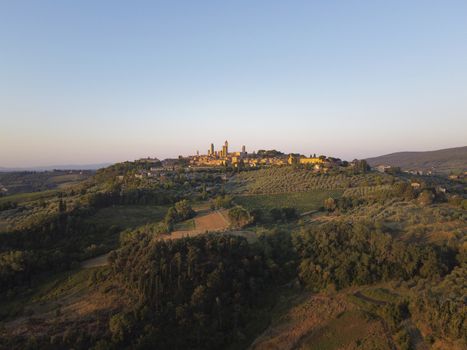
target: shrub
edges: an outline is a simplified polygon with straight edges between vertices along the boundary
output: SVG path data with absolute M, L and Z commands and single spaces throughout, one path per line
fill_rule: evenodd
M 255 223 L 259 223 L 263 221 L 264 217 L 264 215 L 263 210 L 259 209 L 252 209 L 254 210 L 250 211 L 250 214 L 252 218 L 252 222 Z
M 177 213 L 178 217 L 180 221 L 186 220 L 193 217 L 195 213 L 188 201 L 189 200 L 184 200 L 177 202 L 175 205 L 175 209 Z
M 119 313 L 111 317 L 109 321 L 109 329 L 112 335 L 112 339 L 114 343 L 119 343 L 123 342 L 128 335 L 130 330 L 130 326 L 131 324 L 127 316 L 123 314 Z
M 214 199 L 213 206 L 212 204 L 213 209 L 218 209 L 225 208 L 227 209 L 232 207 L 232 197 L 228 195 L 220 195 L 222 196 L 218 196 Z
M 273 221 L 281 221 L 282 219 L 282 211 L 278 208 L 274 208 L 270 210 L 270 214 Z
M 298 214 L 296 209 L 292 207 L 285 207 L 283 208 L 282 209 L 282 213 L 285 220 L 289 221 L 298 218 Z
M 17 203 L 9 201 L 2 203 L 0 203 L 0 211 L 9 210 L 9 209 L 13 209 L 17 208 Z
M 336 201 L 332 198 L 330 197 L 324 201 L 324 207 L 327 211 L 331 212 L 335 210 L 337 206 Z
M 228 214 L 233 226 L 241 228 L 251 223 L 252 222 L 252 218 L 250 214 L 247 210 L 240 206 L 237 206 L 229 210 Z
M 435 195 L 434 197 L 433 191 L 425 190 L 421 192 L 417 199 L 419 203 L 419 204 L 424 206 L 432 204 L 434 200 Z
M 176 203 L 174 207 L 170 207 L 167 213 L 164 221 L 167 227 L 172 227 L 174 223 L 186 220 L 191 218 L 196 214 L 187 200 L 183 200 Z

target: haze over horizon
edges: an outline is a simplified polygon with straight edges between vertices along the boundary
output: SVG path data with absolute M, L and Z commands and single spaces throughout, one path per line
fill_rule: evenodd
M 424 151 L 464 146 L 467 133 L 467 3 L 463 1 L 395 1 L 389 2 L 359 1 L 314 3 L 302 1 L 269 1 L 222 3 L 213 1 L 141 2 L 131 4 L 115 1 L 68 3 L 46 0 L 41 2 L 25 1 L 0 3 L 0 167 L 22 167 L 113 162 L 152 156 L 164 158 L 205 152 L 212 141 L 217 149 L 226 138 L 237 151 L 244 143 L 248 150 L 277 149 L 285 152 L 316 153 L 348 159 L 369 157 L 401 151 Z
M 131 159 L 115 159 L 111 161 L 105 161 L 93 163 L 61 163 L 39 164 L 34 164 L 18 166 L 4 166 L 0 164 L 0 170 L 7 171 L 11 169 L 26 170 L 46 170 L 54 168 L 59 169 L 97 169 L 113 163 L 136 160 L 142 158 L 151 157 L 151 158 L 155 157 L 161 159 L 174 158 L 178 156 L 160 157 L 156 154 L 145 155 L 137 156 Z M 430 150 L 405 150 L 374 155 L 375 157 L 393 154 L 401 152 L 405 152 L 409 153 L 414 152 L 422 152 L 437 151 L 441 149 L 434 149 Z M 335 155 L 327 154 L 327 156 L 340 158 L 344 160 L 347 160 L 372 158 L 373 157 L 350 157 L 346 158 Z M 197 152 L 190 152 L 192 153 L 183 154 L 183 156 L 192 155 Z M 447 149 L 467 147 L 467 146 L 460 146 L 458 147 L 451 147 Z M 302 154 L 309 155 L 314 153 L 306 152 L 302 152 Z M 322 154 L 318 152 L 313 152 L 320 156 Z M 289 152 L 284 153 L 296 153 L 292 150 Z M 257 149 L 253 150 L 249 150 L 249 152 L 257 151 Z M 241 149 L 239 147 L 234 150 Z M 274 147 L 267 149 L 275 149 Z

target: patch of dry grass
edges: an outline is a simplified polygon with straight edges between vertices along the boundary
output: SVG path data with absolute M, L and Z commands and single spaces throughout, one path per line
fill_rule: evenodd
M 257 338 L 251 346 L 251 349 L 258 350 L 281 349 L 294 349 L 300 342 L 302 338 L 306 336 L 326 322 L 336 317 L 343 312 L 354 307 L 340 297 L 333 297 L 322 295 L 310 295 L 304 302 L 292 308 L 271 325 L 262 335 Z

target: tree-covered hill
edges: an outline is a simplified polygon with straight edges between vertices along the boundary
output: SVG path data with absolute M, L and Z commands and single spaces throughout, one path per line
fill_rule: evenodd
M 434 176 L 415 176 L 408 174 L 383 174 L 366 169 L 343 167 L 321 172 L 305 167 L 262 168 L 250 171 L 223 168 L 197 172 L 182 168 L 166 169 L 161 176 L 141 176 L 149 166 L 140 162 L 126 162 L 102 169 L 85 182 L 59 190 L 3 197 L 0 205 L 0 348 L 19 349 L 152 349 L 221 349 L 268 348 L 387 349 L 436 348 L 463 349 L 466 343 L 465 301 L 467 214 L 467 196 L 460 182 Z M 189 238 L 171 232 L 178 226 L 190 231 L 189 222 L 221 211 L 229 218 L 222 232 L 200 232 Z M 81 261 L 108 253 L 108 265 L 85 270 Z
M 415 171 L 420 170 L 426 171 L 431 170 L 436 173 L 442 173 L 447 174 L 451 172 L 458 172 L 467 171 L 467 146 L 454 148 L 433 151 L 419 152 L 399 152 L 366 159 L 371 166 L 388 165 L 401 168 L 404 170 L 411 170 Z

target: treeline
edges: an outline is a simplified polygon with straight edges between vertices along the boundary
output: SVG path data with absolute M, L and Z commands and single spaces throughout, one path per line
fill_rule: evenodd
M 276 208 L 271 208 L 270 210 L 260 209 L 259 208 L 249 211 L 251 218 L 251 223 L 258 224 L 273 224 L 290 222 L 299 218 L 299 214 L 296 208 L 292 207 L 278 207 Z
M 250 224 L 258 224 L 288 222 L 297 219 L 299 215 L 295 207 L 290 207 L 274 208 L 267 210 L 257 208 L 249 210 L 240 205 L 235 205 L 235 201 L 231 195 L 222 194 L 215 197 L 211 200 L 211 210 L 220 209 L 229 209 L 228 214 L 234 228 L 244 227 Z
M 163 222 L 159 224 L 161 234 L 162 233 L 168 233 L 172 231 L 174 227 L 174 224 L 194 217 L 196 213 L 192 208 L 188 200 L 185 199 L 174 204 L 176 205 L 169 208 Z
M 467 345 L 467 322 L 466 318 L 467 312 L 467 308 L 465 301 L 452 299 L 437 295 L 434 295 L 427 291 L 413 299 L 412 308 L 413 312 L 417 312 L 424 325 L 430 325 L 431 333 L 429 340 L 433 341 L 440 338 L 446 338 L 455 341 L 460 339 Z
M 75 208 L 67 212 L 59 211 L 40 220 L 31 227 L 0 234 L 0 251 L 4 251 L 16 249 L 42 249 L 49 248 L 65 238 L 70 239 L 70 237 L 87 233 L 91 227 L 84 227 L 84 219 L 94 212 L 92 208 L 79 207 L 81 208 Z M 83 237 L 76 237 L 81 239 Z
M 251 245 L 242 237 L 223 235 L 203 235 L 195 238 L 152 242 L 145 236 L 138 236 L 128 242 L 115 254 L 111 256 L 111 265 L 115 274 L 129 290 L 137 296 L 139 302 L 134 312 L 114 316 L 110 322 L 111 342 L 114 346 L 123 347 L 133 344 L 137 348 L 152 347 L 178 349 L 219 349 L 237 339 L 250 319 L 254 316 L 254 311 L 262 302 L 264 290 L 284 278 L 285 270 L 278 266 L 289 266 L 294 263 L 287 264 L 279 260 L 288 258 L 280 255 L 284 253 L 281 239 L 273 240 L 266 238 L 256 245 Z
M 22 284 L 29 284 L 33 276 L 42 271 L 55 271 L 69 268 L 73 264 L 88 257 L 111 250 L 111 236 L 115 236 L 117 228 L 111 227 L 104 229 L 88 223 L 86 219 L 95 213 L 96 209 L 116 204 L 134 204 L 150 202 L 156 204 L 164 204 L 173 200 L 163 193 L 155 192 L 134 190 L 121 196 L 118 191 L 103 192 L 87 195 L 89 199 L 89 205 L 75 208 L 67 211 L 64 205 L 64 201 L 60 199 L 57 212 L 39 220 L 31 226 L 26 228 L 0 234 L 0 293 L 12 290 Z M 90 246 L 96 247 L 92 252 L 86 249 Z
M 63 194 L 59 193 L 58 211 L 54 213 L 48 213 L 27 227 L 0 234 L 0 293 L 11 292 L 18 286 L 25 284 L 30 284 L 33 276 L 40 272 L 63 270 L 68 268 L 79 261 L 97 254 L 103 253 L 113 248 L 117 241 L 116 235 L 118 227 L 99 228 L 93 224 L 89 224 L 86 219 L 94 214 L 98 209 L 114 205 L 150 204 L 161 205 L 175 203 L 176 199 L 172 192 L 162 189 L 129 189 L 123 190 L 119 185 L 112 185 L 108 189 L 92 193 L 88 191 L 87 185 L 83 185 L 79 192 L 81 205 L 67 210 Z M 0 210 L 11 209 L 15 206 L 7 202 Z M 88 247 L 94 247 L 91 251 Z
M 99 253 L 103 253 L 112 248 L 109 242 L 118 229 L 114 226 L 104 229 L 88 223 L 86 219 L 95 213 L 96 209 L 118 204 L 164 204 L 172 202 L 172 197 L 162 192 L 154 192 L 142 190 L 132 190 L 121 195 L 118 191 L 101 192 L 88 195 L 89 205 L 75 208 L 66 212 L 64 201 L 60 199 L 57 212 L 42 219 L 30 227 L 0 234 L 0 294 L 24 283 L 30 283 L 32 276 L 41 271 L 56 271 L 58 267 L 62 269 L 69 268 L 73 263 Z M 92 245 L 98 247 L 93 251 L 87 252 L 85 248 Z
M 233 197 L 229 195 L 220 195 L 211 200 L 211 209 L 229 209 L 228 214 L 234 228 L 238 228 L 246 226 L 250 224 L 259 224 L 274 223 L 289 222 L 299 218 L 299 214 L 296 208 L 292 207 L 279 207 L 268 210 L 257 208 L 250 210 L 248 210 L 242 206 L 238 205 L 234 205 Z
M 409 300 L 399 304 L 390 304 L 378 311 L 378 315 L 384 318 L 391 328 L 395 331 L 399 342 L 408 344 L 408 335 L 397 325 L 412 313 L 418 321 L 431 329 L 429 340 L 433 341 L 440 338 L 455 341 L 462 339 L 467 343 L 467 330 L 465 296 L 467 292 L 465 285 L 467 270 L 465 266 L 465 253 L 460 253 L 446 246 L 418 245 L 395 240 L 388 234 L 382 232 L 369 222 L 360 222 L 352 224 L 344 222 L 333 222 L 304 230 L 293 237 L 294 246 L 300 258 L 298 276 L 301 283 L 314 291 L 325 289 L 339 289 L 354 285 L 363 285 L 397 279 L 411 282 L 418 281 L 426 284 L 411 293 Z M 439 287 L 439 281 L 451 281 Z
M 98 230 L 94 225 L 87 224 L 84 219 L 89 215 L 91 209 L 80 208 L 66 213 L 59 213 L 28 229 L 0 234 L 0 292 L 13 292 L 16 287 L 25 284 L 30 284 L 32 278 L 42 271 L 55 271 L 67 269 L 80 260 L 86 258 L 85 248 L 94 243 L 98 234 L 103 236 L 107 233 Z M 97 254 L 98 250 L 90 253 Z
M 264 231 L 255 243 L 250 244 L 242 237 L 226 235 L 205 235 L 177 240 L 155 241 L 152 235 L 139 231 L 132 231 L 122 237 L 122 247 L 110 255 L 110 271 L 93 277 L 93 282 L 109 282 L 122 293 L 122 298 L 133 301 L 129 307 L 111 316 L 101 315 L 98 332 L 90 332 L 79 321 L 73 325 L 67 324 L 68 330 L 58 335 L 45 333 L 33 338 L 14 336 L 0 340 L 0 346 L 6 348 L 85 349 L 219 349 L 235 344 L 244 349 L 255 335 L 250 326 L 261 320 L 259 314 L 276 302 L 276 295 L 270 291 L 276 286 L 285 284 L 294 276 L 297 266 L 290 235 L 284 231 Z
M 302 285 L 313 290 L 336 289 L 398 279 L 421 284 L 406 299 L 388 303 L 378 308 L 376 314 L 384 319 L 397 339 L 398 344 L 410 345 L 410 337 L 400 325 L 408 316 L 433 328 L 432 338 L 460 339 L 466 335 L 465 308 L 465 255 L 445 246 L 415 245 L 396 240 L 370 222 L 347 223 L 341 220 L 305 228 L 294 234 L 277 230 L 260 232 L 257 242 L 249 244 L 243 237 L 215 234 L 175 240 L 154 240 L 154 236 L 140 231 L 130 232 L 123 237 L 121 248 L 111 254 L 110 258 L 113 281 L 124 288 L 134 302 L 131 308 L 112 315 L 98 343 L 82 330 L 78 330 L 80 343 L 57 340 L 56 347 L 88 348 L 92 345 L 104 349 L 120 348 L 203 349 L 221 349 L 247 338 L 248 328 L 264 302 L 265 296 L 275 286 L 292 281 L 296 276 Z M 186 201 L 174 206 L 174 210 L 187 214 L 190 208 Z M 240 207 L 232 207 L 232 217 L 247 218 Z M 28 257 L 12 253 L 3 260 L 16 262 Z
M 0 173 L 0 183 L 6 187 L 9 195 L 21 193 L 44 191 L 57 188 L 60 183 L 65 182 L 67 177 L 72 181 L 75 181 L 79 179 L 83 180 L 92 175 L 93 171 L 74 171 L 71 175 L 69 170 L 55 170 L 51 171 L 25 171 L 3 172 Z
M 324 201 L 323 208 L 328 211 L 334 211 L 337 209 L 341 212 L 345 212 L 354 208 L 365 205 L 369 205 L 375 203 L 379 203 L 384 204 L 395 199 L 402 201 L 411 201 L 415 200 L 418 204 L 425 206 L 429 204 L 446 202 L 448 198 L 444 192 L 437 191 L 435 187 L 429 187 L 415 188 L 408 182 L 397 182 L 391 185 L 386 185 L 370 187 L 361 187 L 351 188 L 345 192 L 343 197 L 337 198 L 329 198 Z M 458 201 L 462 201 L 461 197 Z
M 118 187 L 111 190 L 94 193 L 89 196 L 89 205 L 95 208 L 102 208 L 114 205 L 164 205 L 173 203 L 176 201 L 176 197 L 167 191 L 150 189 L 138 189 L 122 190 Z
M 417 276 L 424 278 L 431 278 L 442 276 L 449 272 L 457 263 L 455 259 L 456 252 L 445 246 L 436 246 L 408 244 L 393 239 L 390 235 L 380 231 L 371 222 L 361 222 L 353 224 L 345 222 L 331 222 L 320 226 L 306 229 L 294 236 L 294 243 L 301 260 L 298 274 L 301 282 L 315 290 L 325 288 L 332 284 L 338 289 L 353 285 L 368 284 L 398 278 L 407 280 Z
M 410 281 L 437 281 L 452 275 L 452 284 L 465 277 L 465 270 L 453 269 L 463 257 L 446 247 L 420 246 L 397 241 L 368 222 L 349 223 L 343 222 L 332 222 L 305 229 L 293 235 L 277 230 L 263 232 L 255 244 L 248 244 L 244 238 L 225 235 L 206 235 L 178 240 L 154 241 L 150 235 L 139 232 L 127 235 L 120 249 L 110 257 L 113 274 L 137 301 L 131 311 L 119 313 L 110 318 L 108 332 L 99 345 L 120 348 L 149 348 L 154 347 L 176 349 L 218 349 L 238 341 L 246 331 L 267 290 L 296 276 L 302 285 L 316 291 L 331 288 L 341 289 L 353 285 L 363 285 L 398 279 Z M 389 303 L 377 310 L 377 314 L 384 319 L 395 333 L 399 344 L 409 344 L 409 337 L 399 325 L 405 319 L 412 315 L 436 330 L 433 336 L 457 340 L 465 334 L 465 290 L 457 290 L 458 297 L 452 297 L 453 289 L 447 284 L 446 289 L 450 296 L 433 290 L 428 284 L 423 293 L 414 293 L 409 301 Z
M 6 202 L 0 203 L 0 211 L 3 211 L 17 208 L 18 206 L 16 202 L 8 201 Z
M 417 289 L 417 296 L 412 299 L 410 306 L 411 311 L 420 323 L 427 325 L 431 328 L 431 333 L 428 340 L 433 341 L 440 338 L 446 338 L 453 341 L 460 340 L 467 344 L 467 305 L 466 301 L 467 291 L 467 286 L 465 282 L 467 278 L 467 264 L 463 263 L 462 265 L 455 268 L 451 273 L 440 280 L 426 283 Z M 465 260 L 465 251 L 462 257 Z
M 139 171 L 149 170 L 150 167 L 155 166 L 160 166 L 160 162 L 155 164 L 142 162 L 133 162 L 127 161 L 125 162 L 117 163 L 107 167 L 97 170 L 94 178 L 98 183 L 111 182 L 115 181 L 116 177 L 120 175 L 127 174 L 133 174 Z

